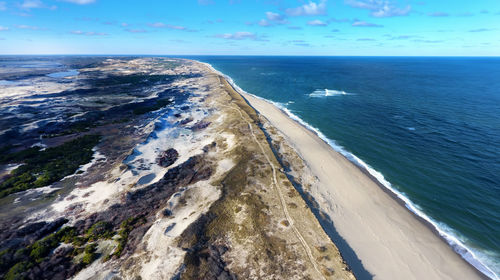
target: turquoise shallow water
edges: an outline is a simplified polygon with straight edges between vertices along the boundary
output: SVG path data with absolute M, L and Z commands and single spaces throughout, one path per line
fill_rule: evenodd
M 448 240 L 451 245 L 469 261 L 493 278 L 500 274 L 500 58 L 356 57 L 205 57 L 191 57 L 209 63 L 216 69 L 231 77 L 238 86 L 250 93 L 277 103 L 323 134 L 332 144 L 341 146 L 346 153 L 351 153 L 371 167 L 372 172 L 379 171 L 394 190 L 404 196 L 413 210 L 431 221 Z

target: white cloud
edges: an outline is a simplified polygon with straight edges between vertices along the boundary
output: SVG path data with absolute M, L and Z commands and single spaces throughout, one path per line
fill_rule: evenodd
M 303 40 L 292 40 L 288 41 L 288 43 L 292 43 L 293 45 L 305 47 L 309 47 L 310 45 L 309 43 Z
M 110 34 L 99 32 L 86 32 L 78 30 L 74 31 L 71 31 L 71 34 L 77 35 L 94 36 L 106 36 Z
M 432 17 L 445 17 L 449 16 L 449 14 L 445 12 L 435 12 L 427 14 Z
M 402 9 L 396 8 L 386 5 L 384 5 L 382 9 L 375 11 L 371 14 L 375 17 L 385 17 L 402 16 L 407 15 L 411 10 L 411 6 L 408 6 Z
M 266 16 L 268 20 L 272 21 L 277 24 L 287 24 L 289 23 L 285 16 L 277 13 L 270 12 L 266 12 Z
M 285 16 L 277 13 L 271 12 L 266 12 L 266 19 L 262 19 L 258 22 L 257 23 L 258 25 L 266 27 L 272 26 L 278 24 L 287 24 L 289 23 Z
M 132 33 L 147 33 L 148 31 L 144 29 L 126 29 L 125 31 Z
M 158 28 L 162 28 L 166 27 L 166 24 L 165 24 L 161 22 L 157 22 L 155 23 L 149 23 L 148 26 Z
M 42 1 L 38 0 L 24 0 L 22 3 L 18 4 L 18 7 L 25 10 L 35 9 L 39 9 L 43 8 L 45 9 L 56 10 L 57 8 L 58 7 L 54 5 L 50 6 L 45 5 Z
M 429 43 L 440 43 L 445 41 L 443 40 L 428 40 L 420 39 L 411 40 L 414 42 Z
M 372 23 L 370 23 L 363 21 L 355 20 L 352 24 L 352 26 L 357 27 L 383 27 L 383 25 L 376 24 Z
M 266 17 L 270 20 L 282 20 L 282 16 L 280 14 L 271 12 L 266 12 Z
M 15 25 L 16 28 L 21 29 L 39 30 L 43 30 L 46 28 L 41 28 L 37 26 L 23 25 Z
M 277 13 L 270 12 L 266 12 L 266 16 L 268 20 L 281 23 L 286 23 L 287 21 L 285 17 L 285 16 L 282 15 Z
M 44 7 L 43 3 L 39 0 L 26 0 L 21 4 L 21 8 L 25 9 L 42 8 Z
M 268 27 L 268 26 L 272 26 L 272 24 L 267 20 L 263 19 L 261 20 L 257 23 L 261 26 Z
M 289 8 L 285 11 L 288 16 L 307 16 L 326 15 L 327 12 L 326 1 L 327 0 L 320 0 L 320 2 L 318 3 L 310 1 L 308 2 L 310 3 L 294 8 Z
M 417 37 L 418 36 L 409 35 L 405 35 L 393 36 L 389 35 L 387 36 L 391 36 L 390 40 L 405 40 Z
M 397 7 L 393 1 L 385 0 L 346 0 L 347 4 L 353 7 L 370 10 L 372 16 L 377 17 L 384 17 L 403 16 L 407 15 L 411 10 L 411 6 L 407 5 L 406 7 L 402 8 Z
M 332 18 L 328 19 L 328 22 L 332 22 L 341 23 L 349 22 L 350 20 L 346 18 Z
M 286 43 L 290 43 L 297 46 L 307 47 L 311 45 L 307 42 L 303 40 L 290 40 Z
M 219 38 L 235 40 L 239 40 L 250 39 L 255 40 L 257 39 L 257 35 L 254 33 L 243 31 L 239 31 L 241 32 L 230 33 L 218 34 L 214 36 L 218 38 Z
M 0 1 L 0 11 L 5 11 L 7 9 L 6 2 L 4 1 Z
M 481 28 L 477 29 L 473 29 L 468 31 L 471 32 L 476 33 L 479 32 L 483 32 L 492 31 L 495 29 L 484 28 Z
M 62 0 L 62 1 L 76 4 L 83 5 L 94 3 L 97 0 Z
M 6 31 L 10 29 L 8 27 L 0 26 L 0 31 Z
M 314 26 L 327 26 L 328 24 L 320 20 L 313 20 L 306 23 L 309 25 Z
M 183 26 L 181 26 L 166 24 L 161 22 L 158 22 L 154 23 L 148 23 L 148 26 L 156 28 L 167 28 L 177 30 L 192 31 L 194 30 L 189 30 L 189 29 Z
M 178 30 L 187 30 L 187 28 L 183 26 L 169 25 L 167 25 L 167 28 Z

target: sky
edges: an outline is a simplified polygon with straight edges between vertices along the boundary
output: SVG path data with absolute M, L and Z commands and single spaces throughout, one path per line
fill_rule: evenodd
M 330 55 L 334 56 L 351 55 L 384 56 L 500 56 L 500 0 L 288 0 L 142 0 L 30 0 L 8 1 L 0 0 L 0 54 L 138 54 L 161 55 Z

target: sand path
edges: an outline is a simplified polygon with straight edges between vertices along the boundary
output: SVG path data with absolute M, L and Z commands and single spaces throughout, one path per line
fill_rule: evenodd
M 283 210 L 285 217 L 289 224 L 289 225 L 293 230 L 296 236 L 301 243 L 305 250 L 309 258 L 309 260 L 313 265 L 314 269 L 317 271 L 318 275 L 321 279 L 325 279 L 319 269 L 318 265 L 313 256 L 311 250 L 309 246 L 299 231 L 294 224 L 294 220 L 289 213 L 284 197 L 279 185 L 277 178 L 277 173 L 275 165 L 271 161 L 269 157 L 261 143 L 258 139 L 254 132 L 253 126 L 243 115 L 240 109 L 234 107 L 220 104 L 219 106 L 226 107 L 237 111 L 239 114 L 242 120 L 246 122 L 249 128 L 253 138 L 255 142 L 256 142 L 271 168 L 272 168 L 273 182 L 273 187 L 279 195 L 282 210 Z

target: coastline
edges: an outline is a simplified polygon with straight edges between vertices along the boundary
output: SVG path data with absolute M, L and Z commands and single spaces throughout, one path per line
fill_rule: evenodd
M 245 92 L 237 87 L 230 78 L 214 69 L 211 65 L 205 64 L 232 85 L 234 91 L 241 95 L 248 103 L 253 108 L 273 126 L 277 128 L 295 150 L 310 170 L 319 180 L 319 184 L 309 192 L 315 201 L 319 201 L 318 210 L 328 215 L 342 239 L 353 249 L 362 266 L 372 274 L 373 278 L 382 279 L 489 279 L 485 274 L 491 272 L 489 276 L 495 280 L 495 275 L 474 256 L 472 252 L 453 236 L 448 235 L 411 203 L 408 198 L 382 183 L 385 180 L 381 174 L 373 170 L 357 157 L 339 147 L 341 151 L 334 149 L 333 144 L 297 117 L 269 101 Z M 467 254 L 472 255 L 472 259 L 483 271 L 468 261 L 460 254 L 454 250 L 453 245 Z M 340 187 L 333 186 L 337 183 Z

